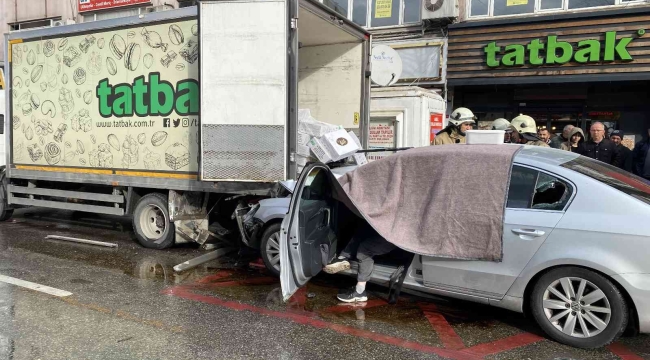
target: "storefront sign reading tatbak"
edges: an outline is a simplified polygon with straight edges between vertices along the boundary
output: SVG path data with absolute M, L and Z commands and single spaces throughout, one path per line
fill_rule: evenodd
M 430 116 L 430 144 L 433 145 L 434 139 L 436 135 L 439 131 L 443 129 L 443 114 L 435 113 L 431 113 Z
M 79 12 L 92 11 L 100 10 L 133 5 L 142 4 L 148 4 L 152 1 L 148 0 L 79 0 L 78 7 Z

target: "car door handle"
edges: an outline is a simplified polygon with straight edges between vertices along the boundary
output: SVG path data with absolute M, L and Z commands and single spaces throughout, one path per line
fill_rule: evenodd
M 521 235 L 535 237 L 540 237 L 545 235 L 545 232 L 540 230 L 530 229 L 513 229 L 512 232 L 516 234 Z

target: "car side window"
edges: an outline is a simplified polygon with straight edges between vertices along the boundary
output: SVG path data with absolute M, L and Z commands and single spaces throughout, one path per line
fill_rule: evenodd
M 507 206 L 509 208 L 526 209 L 531 208 L 535 187 L 537 181 L 538 171 L 515 165 L 512 170 L 509 189 L 508 193 Z
M 565 182 L 555 177 L 539 171 L 515 165 L 512 171 L 507 204 L 507 208 L 548 210 L 563 211 L 570 198 L 573 190 L 571 186 Z
M 531 208 L 536 209 L 562 211 L 564 209 L 570 198 L 572 193 L 572 187 L 565 182 L 545 173 L 540 172 L 536 182 L 535 192 Z

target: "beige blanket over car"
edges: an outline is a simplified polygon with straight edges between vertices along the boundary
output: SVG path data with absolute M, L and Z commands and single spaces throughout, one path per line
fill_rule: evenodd
M 457 259 L 501 261 L 504 214 L 513 158 L 521 146 L 515 145 L 449 145 L 419 148 L 405 151 L 365 165 L 339 178 L 339 183 L 349 199 L 342 200 L 367 220 L 386 240 L 407 251 L 422 255 Z

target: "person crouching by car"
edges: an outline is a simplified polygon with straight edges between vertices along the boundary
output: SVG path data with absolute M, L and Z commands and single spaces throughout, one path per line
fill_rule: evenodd
M 453 111 L 450 117 L 449 124 L 446 128 L 437 133 L 434 139 L 433 145 L 463 144 L 466 143 L 465 135 L 465 131 L 470 130 L 475 123 L 476 118 L 471 110 L 461 107 Z
M 624 133 L 620 130 L 615 130 L 610 134 L 610 139 L 617 147 L 621 155 L 621 159 L 620 168 L 629 172 L 633 172 L 633 161 L 632 150 L 621 144 L 624 137 Z
M 514 118 L 511 123 L 514 128 L 516 129 L 520 136 L 519 143 L 529 145 L 545 147 L 550 147 L 547 143 L 538 137 L 537 132 L 537 128 L 536 123 L 532 117 L 525 115 L 521 114 Z
M 609 164 L 614 166 L 619 167 L 621 163 L 621 155 L 619 150 L 613 142 L 605 138 L 605 125 L 599 122 L 594 122 L 590 128 L 590 139 L 584 142 L 584 146 L 578 149 L 580 154 Z
M 390 253 L 397 247 L 387 241 L 372 228 L 369 224 L 364 221 L 356 230 L 354 235 L 339 257 L 334 260 L 324 268 L 325 273 L 333 274 L 350 269 L 350 264 L 349 260 L 356 256 L 358 263 L 357 283 L 355 287 L 347 291 L 340 292 L 337 297 L 340 301 L 349 303 L 354 302 L 364 302 L 368 300 L 367 294 L 365 290 L 367 282 L 369 280 L 374 267 L 374 262 L 373 257 Z
M 579 153 L 583 150 L 580 148 L 584 145 L 585 138 L 584 134 L 581 128 L 577 127 L 573 127 L 573 128 L 568 135 L 568 141 L 563 142 L 560 146 L 561 151 L 562 150 Z

